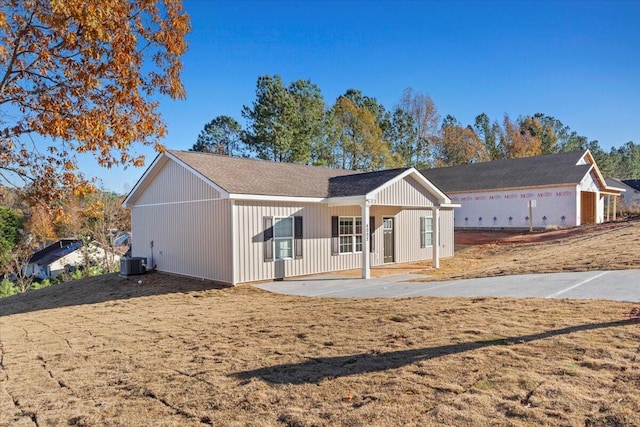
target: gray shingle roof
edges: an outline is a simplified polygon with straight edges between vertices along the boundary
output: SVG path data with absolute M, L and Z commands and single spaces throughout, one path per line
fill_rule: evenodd
M 84 245 L 81 240 L 73 239 L 63 239 L 34 253 L 29 259 L 29 263 L 32 263 L 42 265 L 49 265 L 66 255 L 75 251 Z
M 407 170 L 408 168 L 395 169 L 348 175 L 330 178 L 329 183 L 329 197 L 343 197 L 361 195 L 369 193 Z
M 630 179 L 626 180 L 622 180 L 623 183 L 636 190 L 640 190 L 640 179 Z
M 363 195 L 378 187 L 407 169 L 400 169 L 372 172 L 362 172 L 266 161 L 217 155 L 206 153 L 169 150 L 170 154 L 176 157 L 229 193 L 239 194 L 324 198 Z
M 581 151 L 502 160 L 423 170 L 420 171 L 425 177 L 444 192 L 460 192 L 486 190 L 568 184 L 578 184 L 587 173 L 592 166 L 591 164 L 577 165 L 578 161 L 583 157 L 586 151 Z

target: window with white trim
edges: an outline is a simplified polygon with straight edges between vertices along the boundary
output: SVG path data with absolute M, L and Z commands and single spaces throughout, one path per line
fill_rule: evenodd
M 273 234 L 275 260 L 284 259 L 289 259 L 293 258 L 294 236 L 294 217 L 274 217 Z
M 362 217 L 339 217 L 339 254 L 362 252 Z
M 422 217 L 420 226 L 421 238 L 421 247 L 433 246 L 433 217 Z

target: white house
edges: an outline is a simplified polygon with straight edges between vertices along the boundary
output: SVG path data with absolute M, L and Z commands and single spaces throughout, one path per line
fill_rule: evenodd
M 147 258 L 147 264 L 159 270 L 233 284 L 357 268 L 362 268 L 362 278 L 369 278 L 371 266 L 430 259 L 437 268 L 441 257 L 453 256 L 453 205 L 449 198 L 413 167 L 367 173 L 180 151 L 166 151 L 155 159 L 122 204 L 131 210 L 132 228 L 132 256 Z
M 620 188 L 626 190 L 621 196 L 621 204 L 626 207 L 640 206 L 640 180 L 619 180 L 615 178 L 610 177 L 605 179 L 609 186 Z
M 85 265 L 87 256 L 93 262 L 102 265 L 107 265 L 113 268 L 120 262 L 120 255 L 102 247 L 98 244 L 94 242 L 90 243 L 84 250 L 82 241 L 77 239 L 62 239 L 54 243 L 33 254 L 29 260 L 29 262 L 23 269 L 24 276 L 32 276 L 38 279 L 43 279 L 54 278 L 67 270 Z
M 569 227 L 583 224 L 600 223 L 615 216 L 616 200 L 624 190 L 607 185 L 589 150 L 578 152 L 571 152 L 469 164 L 421 171 L 426 178 L 451 197 L 452 202 L 462 205 L 455 212 L 455 228 L 528 228 L 532 226 L 539 229 L 551 226 Z

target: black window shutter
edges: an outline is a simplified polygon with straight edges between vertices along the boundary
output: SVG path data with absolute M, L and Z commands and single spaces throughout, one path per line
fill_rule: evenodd
M 332 254 L 335 255 L 339 254 L 339 217 L 337 216 L 333 216 L 331 217 L 332 239 Z
M 420 247 L 425 249 L 426 245 L 425 233 L 426 229 L 426 217 L 420 217 Z
M 303 256 L 303 248 L 302 250 L 303 242 L 303 216 L 294 216 L 294 239 L 295 237 L 294 243 L 295 259 L 301 259 Z
M 375 216 L 371 216 L 370 218 L 370 222 L 369 227 L 370 225 L 369 233 L 370 251 L 371 253 L 375 252 L 375 242 L 374 238 L 375 228 Z
M 273 217 L 265 216 L 263 218 L 264 232 L 263 230 L 264 240 L 264 261 L 273 261 L 274 256 L 273 255 Z

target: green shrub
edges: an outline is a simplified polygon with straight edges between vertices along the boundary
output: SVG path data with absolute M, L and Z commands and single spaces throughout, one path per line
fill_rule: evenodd
M 17 294 L 19 293 L 19 289 L 9 280 L 7 279 L 3 279 L 0 283 L 0 298 L 2 298 Z
M 34 290 L 39 289 L 50 286 L 51 285 L 51 281 L 48 279 L 44 279 L 43 281 L 37 282 L 32 283 L 30 289 Z

